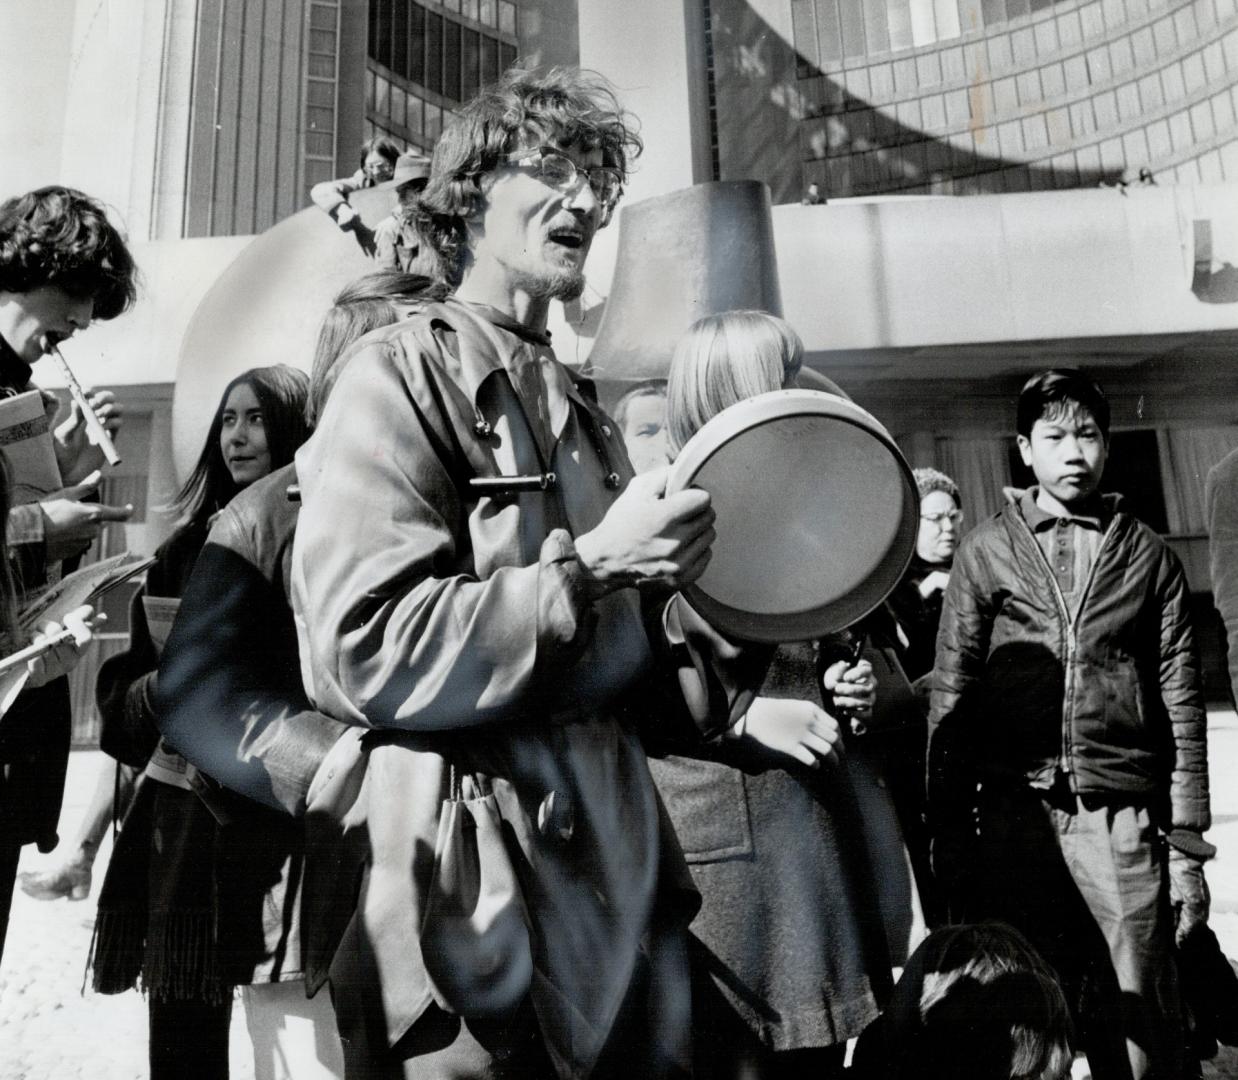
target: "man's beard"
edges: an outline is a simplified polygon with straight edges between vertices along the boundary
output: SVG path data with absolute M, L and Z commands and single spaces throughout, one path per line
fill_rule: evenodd
M 529 295 L 541 299 L 556 299 L 567 302 L 577 299 L 582 294 L 585 284 L 584 268 L 564 267 L 544 274 L 517 273 L 512 284 Z

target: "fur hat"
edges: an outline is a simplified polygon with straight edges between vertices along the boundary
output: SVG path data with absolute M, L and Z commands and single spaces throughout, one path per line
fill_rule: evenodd
M 943 473 L 933 468 L 923 467 L 912 470 L 918 490 L 919 497 L 921 501 L 934 491 L 942 491 L 951 496 L 957 506 L 961 508 L 961 497 L 958 489 L 953 480 Z

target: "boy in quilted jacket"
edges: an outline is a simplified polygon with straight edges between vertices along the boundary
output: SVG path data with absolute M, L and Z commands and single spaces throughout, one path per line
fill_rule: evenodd
M 1202 862 L 1214 851 L 1201 835 L 1210 826 L 1204 710 L 1184 572 L 1176 556 L 1152 530 L 1122 509 L 1119 498 L 1098 493 L 1108 451 L 1109 405 L 1099 385 L 1080 370 L 1058 368 L 1031 377 L 1020 394 L 1017 413 L 1018 448 L 1038 483 L 1027 491 L 1008 491 L 1007 505 L 963 540 L 946 593 L 939 635 L 929 728 L 928 798 L 935 867 L 957 915 L 1006 920 L 1027 935 L 1063 978 L 1094 1077 L 1174 1078 L 1185 1074 L 1183 1019 L 1172 948 L 1208 917 Z

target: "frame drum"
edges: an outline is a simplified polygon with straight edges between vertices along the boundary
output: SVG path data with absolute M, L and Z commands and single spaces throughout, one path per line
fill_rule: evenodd
M 710 492 L 716 519 L 711 561 L 701 578 L 683 591 L 689 602 L 715 628 L 742 639 L 766 642 L 810 640 L 848 627 L 878 606 L 899 582 L 915 550 L 920 502 L 910 469 L 894 441 L 878 421 L 855 403 L 821 391 L 790 389 L 763 394 L 735 404 L 712 418 L 692 436 L 670 468 L 667 493 L 695 486 Z

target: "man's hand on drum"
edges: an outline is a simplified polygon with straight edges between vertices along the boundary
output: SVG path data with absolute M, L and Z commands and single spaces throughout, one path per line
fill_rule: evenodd
M 653 584 L 679 588 L 693 582 L 705 571 L 714 537 L 714 516 L 708 493 L 694 488 L 666 495 L 668 467 L 660 467 L 634 477 L 595 528 L 577 539 L 575 545 L 580 563 L 587 573 L 596 597 L 626 587 Z

